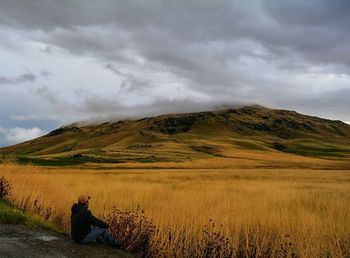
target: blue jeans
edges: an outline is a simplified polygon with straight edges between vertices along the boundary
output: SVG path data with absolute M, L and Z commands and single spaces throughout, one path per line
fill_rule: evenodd
M 104 243 L 115 246 L 116 244 L 117 246 L 118 242 L 109 232 L 108 229 L 104 228 L 102 228 L 94 227 L 85 237 L 80 243 L 84 244 L 94 242 L 92 241 L 96 241 L 100 243 Z

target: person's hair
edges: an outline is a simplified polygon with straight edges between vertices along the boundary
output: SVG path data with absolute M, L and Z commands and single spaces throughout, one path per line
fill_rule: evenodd
M 78 203 L 84 204 L 88 203 L 91 197 L 87 195 L 80 195 L 78 198 Z

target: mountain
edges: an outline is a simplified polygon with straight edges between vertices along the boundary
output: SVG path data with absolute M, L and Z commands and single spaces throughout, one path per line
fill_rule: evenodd
M 59 128 L 42 137 L 29 141 L 0 149 L 0 155 L 15 155 L 21 162 L 30 161 L 44 165 L 67 165 L 87 163 L 109 163 L 114 164 L 136 162 L 140 163 L 181 162 L 200 160 L 211 158 L 252 159 L 259 157 L 278 155 L 288 160 L 294 160 L 296 155 L 303 157 L 315 157 L 321 160 L 342 160 L 348 162 L 350 158 L 350 125 L 339 121 L 334 121 L 311 116 L 303 115 L 293 111 L 271 109 L 256 105 L 215 111 L 164 115 L 136 120 L 128 120 L 95 124 L 73 124 Z

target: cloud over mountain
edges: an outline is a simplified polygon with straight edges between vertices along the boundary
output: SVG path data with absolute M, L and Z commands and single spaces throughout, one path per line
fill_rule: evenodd
M 201 1 L 197 0 L 183 1 L 114 1 L 108 0 L 96 1 L 40 0 L 34 1 L 2 0 L 0 11 L 0 52 L 2 73 L 0 77 L 1 111 L 16 117 L 36 117 L 40 120 L 64 122 L 106 116 L 135 115 L 144 108 L 161 113 L 165 110 L 175 112 L 179 110 L 196 111 L 198 106 L 209 108 L 218 104 L 257 103 L 338 119 L 350 120 L 347 101 L 350 97 L 350 35 L 349 0 L 280 1 L 276 0 L 258 1 Z M 32 85 L 23 89 L 3 86 L 23 82 Z M 11 107 L 9 101 L 18 103 L 21 107 Z M 172 103 L 180 103 L 181 108 Z

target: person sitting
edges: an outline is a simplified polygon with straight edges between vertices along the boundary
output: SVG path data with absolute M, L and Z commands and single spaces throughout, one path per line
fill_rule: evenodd
M 120 247 L 121 242 L 115 239 L 108 231 L 109 225 L 93 216 L 91 212 L 88 208 L 90 197 L 86 195 L 82 195 L 78 197 L 78 203 L 73 204 L 71 211 L 71 236 L 73 240 L 77 243 L 84 244 L 90 243 L 94 241 L 101 243 L 105 243 L 115 247 Z

